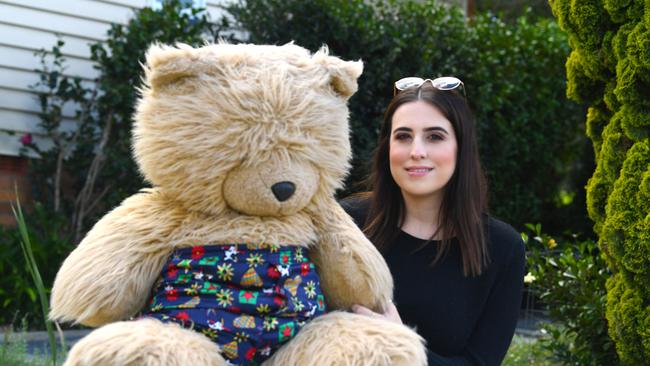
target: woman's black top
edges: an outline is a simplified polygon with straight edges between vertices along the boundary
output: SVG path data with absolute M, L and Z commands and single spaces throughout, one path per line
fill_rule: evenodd
M 437 252 L 436 240 L 422 247 L 426 240 L 420 239 L 401 231 L 389 250 L 383 254 L 393 276 L 395 287 L 394 300 L 403 322 L 415 329 L 427 342 L 429 366 L 458 365 L 499 365 L 505 356 L 513 336 L 521 302 L 525 261 L 524 244 L 519 234 L 508 224 L 493 218 L 488 218 L 486 239 L 491 262 L 480 276 L 466 278 L 463 274 L 461 253 L 458 245 L 452 245 L 446 255 L 432 267 L 431 263 Z M 368 199 L 355 197 L 344 200 L 341 205 L 361 228 L 364 224 L 369 204 Z

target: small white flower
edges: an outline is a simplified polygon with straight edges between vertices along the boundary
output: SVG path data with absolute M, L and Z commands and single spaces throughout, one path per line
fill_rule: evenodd
M 529 272 L 525 275 L 524 279 L 524 283 L 530 284 L 536 280 L 536 277 Z

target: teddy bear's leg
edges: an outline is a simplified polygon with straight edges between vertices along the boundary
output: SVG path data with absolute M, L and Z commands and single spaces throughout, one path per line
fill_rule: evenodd
M 392 323 L 386 320 L 356 314 L 341 312 L 333 312 L 316 318 L 300 330 L 296 337 L 280 348 L 270 359 L 265 362 L 264 366 L 295 366 L 299 365 L 346 366 L 426 366 L 427 362 L 423 339 L 411 329 L 403 325 Z
M 102 327 L 95 330 L 75 344 L 69 353 L 64 366 L 85 366 L 89 365 L 102 366 L 127 366 L 136 365 L 149 366 L 166 365 L 170 366 L 193 365 L 200 365 L 221 366 L 227 364 L 220 354 L 218 346 L 203 335 L 191 330 L 184 329 L 177 325 L 170 323 L 166 324 L 154 319 L 142 319 L 135 321 L 128 321 L 113 323 Z

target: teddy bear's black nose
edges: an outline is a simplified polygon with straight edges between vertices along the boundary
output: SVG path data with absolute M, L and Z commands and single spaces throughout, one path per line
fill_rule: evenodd
M 275 184 L 271 187 L 273 193 L 276 198 L 281 202 L 288 200 L 292 196 L 295 191 L 295 184 L 287 181 L 283 181 Z

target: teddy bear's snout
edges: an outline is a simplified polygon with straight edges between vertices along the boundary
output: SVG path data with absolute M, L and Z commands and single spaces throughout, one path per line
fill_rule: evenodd
M 272 159 L 252 166 L 241 166 L 229 171 L 223 183 L 223 194 L 225 202 L 233 209 L 246 215 L 267 216 L 282 216 L 291 215 L 305 208 L 317 191 L 320 176 L 315 167 L 308 163 Z
M 274 196 L 281 202 L 288 200 L 294 193 L 296 188 L 295 184 L 291 182 L 287 181 L 277 183 L 273 184 L 271 188 Z

